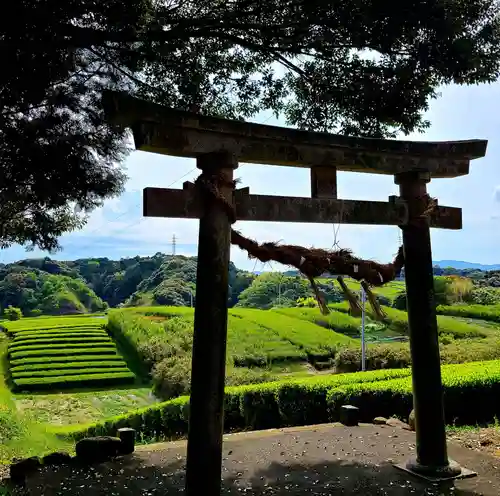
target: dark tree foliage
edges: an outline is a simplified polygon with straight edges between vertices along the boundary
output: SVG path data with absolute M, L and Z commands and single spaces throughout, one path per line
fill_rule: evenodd
M 498 0 L 409 0 L 398 3 L 376 0 L 346 0 L 340 3 L 315 0 L 132 0 L 125 2 L 114 0 L 17 0 L 0 21 L 0 47 L 3 65 L 0 74 L 0 203 L 1 247 L 16 243 L 56 250 L 60 234 L 80 227 L 85 222 L 85 213 L 121 191 L 125 178 L 119 164 L 127 152 L 125 134 L 104 121 L 100 101 L 103 89 L 119 89 L 169 106 L 238 119 L 250 118 L 263 109 L 271 109 L 294 127 L 364 136 L 387 137 L 423 130 L 430 125 L 422 116 L 441 85 L 492 82 L 498 78 L 500 42 Z

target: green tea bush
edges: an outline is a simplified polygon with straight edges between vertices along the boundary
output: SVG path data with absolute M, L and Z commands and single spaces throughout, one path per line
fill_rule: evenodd
M 63 368 L 51 370 L 39 370 L 35 371 L 31 370 L 22 372 L 20 371 L 11 371 L 11 376 L 14 381 L 21 378 L 52 377 L 58 377 L 58 378 L 76 375 L 86 375 L 107 373 L 109 371 L 113 373 L 118 372 L 130 372 L 126 366 L 118 367 L 106 367 L 106 369 L 90 367 L 85 366 L 81 368 Z
M 263 367 L 275 363 L 281 363 L 307 360 L 307 355 L 301 348 L 288 341 L 281 339 L 277 333 L 250 320 L 240 315 L 230 314 L 228 321 L 228 352 L 229 360 L 235 365 L 241 367 L 258 366 Z
M 15 342 L 19 342 L 22 340 L 43 339 L 58 338 L 72 338 L 81 339 L 91 337 L 101 337 L 108 338 L 108 334 L 104 331 L 87 331 L 89 332 L 67 333 L 57 333 L 51 332 L 35 334 L 31 333 L 27 334 L 17 334 L 15 338 Z
M 496 338 L 482 339 L 466 339 L 456 340 L 446 345 L 440 347 L 441 357 L 441 362 L 447 364 L 473 362 L 478 361 L 497 360 L 500 356 L 500 337 Z
M 471 325 L 466 322 L 460 321 L 448 316 L 438 315 L 437 320 L 439 335 L 445 334 L 446 335 L 452 336 L 456 339 L 477 338 L 484 338 L 492 335 L 487 330 L 476 325 L 476 326 Z M 392 308 L 384 307 L 383 309 L 387 316 L 385 320 L 390 329 L 394 330 L 400 333 L 408 334 L 409 327 L 408 324 L 408 316 L 406 312 Z
M 291 317 L 284 313 L 288 309 L 270 310 L 266 311 L 254 309 L 240 309 L 234 308 L 229 311 L 230 315 L 239 316 L 260 326 L 274 332 L 280 339 L 285 340 L 304 351 L 310 360 L 326 360 L 333 357 L 339 348 L 353 343 L 354 341 L 346 336 L 314 324 L 304 319 Z M 301 308 L 299 309 L 290 309 L 296 312 L 307 312 L 309 309 Z
M 4 309 L 3 313 L 5 318 L 11 321 L 16 321 L 22 319 L 23 315 L 21 309 L 16 307 L 11 306 L 13 305 L 8 305 L 8 307 Z
M 180 317 L 173 317 L 163 322 L 153 322 L 147 319 L 142 315 L 138 315 L 134 312 L 120 311 L 113 311 L 109 313 L 108 329 L 126 355 L 136 364 L 142 366 L 149 372 L 155 364 L 166 358 L 182 353 L 187 353 L 192 347 L 192 324 Z
M 68 375 L 60 377 L 47 377 L 27 378 L 17 379 L 13 380 L 14 389 L 16 392 L 23 391 L 37 391 L 70 388 L 85 388 L 93 386 L 112 386 L 130 384 L 135 380 L 135 375 L 129 371 L 127 372 L 119 372 L 115 373 L 111 372 L 104 373 L 73 375 Z
M 103 336 L 92 336 L 88 337 L 66 337 L 58 338 L 60 337 L 41 338 L 15 339 L 9 346 L 9 350 L 11 351 L 29 347 L 31 350 L 34 346 L 41 345 L 47 345 L 50 347 L 53 345 L 65 345 L 69 344 L 72 346 L 86 346 L 90 344 L 93 346 L 98 343 L 105 345 L 111 344 L 115 346 L 110 338 Z
M 322 315 L 318 308 L 295 308 L 291 309 L 277 309 L 273 311 L 292 317 L 303 319 L 318 325 L 337 332 L 341 334 L 346 334 L 350 336 L 358 336 L 360 331 L 361 323 L 361 319 L 352 317 L 338 311 L 334 311 L 327 315 Z M 339 342 L 345 342 L 340 337 L 339 338 Z
M 153 391 L 157 397 L 166 400 L 190 393 L 191 373 L 191 356 L 186 355 L 167 358 L 155 365 L 152 372 L 153 384 Z M 229 359 L 226 369 L 226 378 L 225 382 L 226 386 L 237 386 L 247 384 L 255 384 L 272 381 L 277 379 L 277 375 L 268 370 L 255 367 L 251 368 L 232 365 Z
M 10 361 L 10 367 L 29 365 L 41 365 L 55 363 L 72 362 L 76 362 L 84 360 L 85 362 L 106 361 L 106 362 L 113 361 L 123 361 L 122 357 L 116 354 L 104 355 L 86 355 L 83 357 L 74 356 L 73 354 L 69 354 L 69 356 L 44 356 L 43 353 L 38 356 L 31 356 L 24 358 L 14 359 Z
M 444 390 L 445 410 L 445 416 L 448 424 L 473 424 L 491 422 L 500 412 L 500 361 L 478 362 L 468 364 L 445 366 L 442 370 L 442 378 Z M 361 420 L 369 420 L 373 418 L 373 413 L 383 416 L 395 415 L 400 416 L 407 416 L 412 407 L 413 402 L 411 378 L 403 378 L 369 384 L 353 384 L 330 390 L 327 399 L 330 414 L 332 418 L 337 418 L 341 405 L 350 404 L 360 408 Z
M 386 370 L 290 380 L 254 385 L 227 388 L 225 399 L 225 430 L 260 429 L 338 421 L 339 407 L 346 403 L 358 406 L 363 420 L 370 420 L 379 415 L 389 416 L 394 415 L 407 416 L 412 408 L 411 373 L 409 369 Z M 492 421 L 500 412 L 500 361 L 442 366 L 446 418 L 448 423 L 467 424 Z M 96 435 L 113 435 L 119 427 L 131 427 L 137 430 L 139 439 L 150 441 L 168 439 L 184 436 L 187 432 L 189 409 L 189 398 L 185 396 L 109 419 L 104 422 L 83 427 L 65 428 L 59 433 L 76 439 Z
M 473 304 L 484 305 L 500 305 L 500 291 L 497 289 L 499 288 L 485 287 L 476 288 L 472 290 L 470 296 L 470 300 Z
M 411 358 L 408 343 L 393 343 L 387 344 L 366 345 L 366 370 L 391 369 L 409 367 L 411 363 Z M 353 348 L 343 348 L 337 355 L 335 359 L 335 367 L 338 372 L 356 372 L 361 370 L 361 363 L 362 359 L 360 346 Z
M 58 351 L 63 351 L 68 348 L 67 344 L 61 343 L 63 344 L 51 344 L 29 345 L 25 345 L 14 347 L 11 351 L 10 347 L 8 352 L 9 356 L 18 356 L 19 353 L 29 353 L 33 351 L 41 350 L 45 352 Z M 71 343 L 71 349 L 81 352 L 88 352 L 94 349 L 105 349 L 107 348 L 116 353 L 116 348 L 113 342 L 100 342 L 94 343 Z
M 456 364 L 480 361 L 497 360 L 500 356 L 500 338 L 493 337 L 485 339 L 451 339 L 440 344 L 441 364 Z M 389 343 L 385 344 L 368 344 L 366 348 L 366 370 L 372 370 L 390 368 L 409 367 L 411 363 L 411 357 L 408 343 Z M 359 346 L 345 348 L 339 351 L 335 359 L 335 366 L 339 372 L 355 372 L 361 370 L 361 350 Z
M 46 371 L 56 369 L 66 370 L 69 369 L 75 369 L 88 367 L 93 369 L 100 368 L 113 368 L 126 367 L 126 363 L 120 359 L 103 361 L 101 356 L 99 361 L 80 361 L 56 362 L 52 361 L 45 363 L 30 364 L 14 366 L 9 367 L 12 375 L 22 372 L 37 371 Z
M 459 305 L 447 306 L 441 305 L 437 307 L 437 313 L 443 315 L 460 317 L 484 320 L 496 322 L 500 322 L 500 305 L 482 305 L 474 304 L 472 305 Z
M 29 350 L 17 351 L 10 354 L 9 358 L 11 362 L 19 359 L 31 357 L 45 357 L 50 356 L 54 357 L 67 356 L 72 356 L 73 360 L 80 355 L 92 355 L 96 354 L 103 355 L 116 355 L 117 353 L 116 349 L 112 347 L 103 347 L 99 348 L 72 348 L 50 349 L 42 348 L 44 349 Z
M 227 431 L 250 428 L 256 429 L 289 425 L 299 425 L 324 422 L 328 421 L 326 395 L 330 388 L 352 383 L 380 381 L 410 376 L 410 369 L 372 371 L 359 374 L 344 374 L 280 381 L 226 388 L 225 407 L 225 427 Z M 188 397 L 183 396 L 172 400 L 109 419 L 104 422 L 84 427 L 64 428 L 60 433 L 77 439 L 94 435 L 109 435 L 116 432 L 117 428 L 129 426 L 136 429 L 139 439 L 147 440 L 171 438 L 184 435 L 187 431 Z

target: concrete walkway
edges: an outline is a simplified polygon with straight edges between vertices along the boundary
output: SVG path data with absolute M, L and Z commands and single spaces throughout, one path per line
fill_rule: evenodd
M 500 460 L 453 444 L 449 446 L 450 456 L 468 469 L 476 471 L 480 476 L 440 486 L 425 482 L 394 468 L 392 464 L 404 461 L 415 454 L 415 433 L 386 426 L 364 425 L 352 428 L 330 424 L 324 425 L 234 434 L 224 437 L 223 489 L 221 494 L 228 495 L 348 495 L 371 496 L 415 495 L 500 496 Z M 25 491 L 18 493 L 32 496 L 79 495 L 91 496 L 98 495 L 175 495 L 184 493 L 185 441 L 139 447 L 134 455 L 87 469 L 68 468 L 48 469 L 30 480 Z

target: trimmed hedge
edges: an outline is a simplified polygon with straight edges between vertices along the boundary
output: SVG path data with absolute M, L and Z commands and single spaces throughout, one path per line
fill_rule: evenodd
M 379 415 L 408 415 L 412 407 L 411 378 L 409 369 L 387 370 L 275 382 L 257 385 L 227 388 L 225 399 L 225 431 L 248 429 L 263 429 L 337 421 L 340 406 L 347 403 L 360 407 L 362 420 L 370 420 Z M 443 366 L 442 371 L 447 422 L 465 423 L 469 424 L 490 421 L 500 413 L 500 361 L 495 361 Z M 119 427 L 131 427 L 136 429 L 139 439 L 146 441 L 170 439 L 184 436 L 188 430 L 189 398 L 185 396 L 145 408 L 95 424 L 61 429 L 58 434 L 78 440 L 86 436 L 103 435 L 114 435 Z
M 30 392 L 74 388 L 105 387 L 133 383 L 136 377 L 130 370 L 122 356 L 119 355 L 115 344 L 106 331 L 102 322 L 96 323 L 86 320 L 54 318 L 47 322 L 40 319 L 32 319 L 29 325 L 22 324 L 15 326 L 9 324 L 11 341 L 7 348 L 7 356 L 9 360 L 9 375 L 13 390 Z
M 39 356 L 34 356 L 12 360 L 10 362 L 10 366 L 13 367 L 25 365 L 44 364 L 59 362 L 74 362 L 84 360 L 86 362 L 101 361 L 105 360 L 106 362 L 111 361 L 123 361 L 123 358 L 117 354 L 115 355 L 87 355 L 83 357 L 69 355 L 71 356 L 53 356 L 47 357 L 42 354 Z
M 479 338 L 484 338 L 493 335 L 488 330 L 477 326 L 472 326 L 466 322 L 462 322 L 446 316 L 460 316 L 486 320 L 495 320 L 494 315 L 496 315 L 500 323 L 500 306 L 491 307 L 489 311 L 487 306 L 476 305 L 458 306 L 443 306 L 439 305 L 436 310 L 438 314 L 437 321 L 439 335 L 451 335 L 456 339 Z M 382 306 L 383 310 L 388 315 L 384 322 L 393 330 L 403 334 L 408 334 L 409 329 L 407 312 L 386 306 Z M 349 307 L 347 303 L 343 302 L 329 305 L 330 308 L 338 312 L 349 313 Z M 371 307 L 367 306 L 366 310 L 369 315 L 374 316 Z M 490 318 L 485 317 L 490 314 Z
M 13 381 L 14 389 L 16 392 L 25 391 L 36 391 L 57 389 L 89 387 L 94 386 L 100 387 L 105 386 L 129 384 L 135 380 L 135 375 L 131 372 L 119 372 L 115 373 L 109 372 L 110 373 L 94 374 L 70 375 L 62 377 L 51 377 L 35 378 L 17 379 Z
M 496 322 L 500 322 L 500 305 L 483 305 L 476 304 L 472 305 L 452 305 L 454 306 L 439 305 L 436 310 L 438 314 L 467 318 L 478 319 Z
M 462 339 L 452 340 L 447 344 L 440 344 L 441 364 L 461 364 L 479 361 L 497 360 L 500 356 L 500 336 L 483 339 Z M 366 350 L 366 366 L 368 370 L 376 369 L 408 367 L 412 364 L 409 343 L 386 343 L 384 344 L 368 344 Z M 335 359 L 335 365 L 338 372 L 356 372 L 361 370 L 361 351 L 359 347 L 351 347 L 340 350 Z
M 97 329 L 93 330 L 89 329 L 85 329 L 84 331 L 72 332 L 54 332 L 50 331 L 37 333 L 29 332 L 18 334 L 14 337 L 14 341 L 25 339 L 35 339 L 58 338 L 64 338 L 90 336 L 97 336 L 95 337 L 104 336 L 108 337 L 108 333 L 104 330 Z
M 41 349 L 18 351 L 12 353 L 10 357 L 11 360 L 30 357 L 31 356 L 66 356 L 70 355 L 74 357 L 80 355 L 94 354 L 107 355 L 116 355 L 117 353 L 116 348 L 112 347 L 100 347 L 98 348 L 72 348 L 50 349 L 45 348 Z
M 307 423 L 319 423 L 328 421 L 326 397 L 328 389 L 351 383 L 381 381 L 410 376 L 410 369 L 372 371 L 361 374 L 342 374 L 274 382 L 260 384 L 226 388 L 225 426 L 227 430 L 250 428 L 258 429 L 280 425 L 301 425 Z M 79 439 L 88 435 L 109 435 L 107 433 L 115 433 L 117 428 L 128 426 L 135 428 L 143 440 L 158 439 L 166 439 L 183 435 L 187 432 L 187 407 L 189 398 L 185 396 L 109 419 L 103 423 L 83 427 L 65 428 L 60 433 Z M 287 411 L 281 409 L 282 420 L 276 425 L 277 416 L 280 417 L 280 409 L 277 405 L 277 401 L 287 405 Z
M 237 308 L 229 309 L 229 314 L 235 316 L 239 316 L 264 328 L 273 331 L 281 339 L 289 342 L 305 352 L 310 360 L 314 361 L 319 360 L 327 360 L 334 357 L 337 351 L 344 346 L 354 345 L 356 341 L 344 335 L 315 324 L 306 319 L 296 318 L 303 309 L 293 309 L 296 317 L 289 316 L 282 312 L 271 310 L 266 311 L 254 309 L 242 308 Z
M 334 311 L 327 315 L 322 315 L 317 308 L 303 308 L 278 308 L 271 310 L 273 311 L 290 317 L 299 318 L 308 321 L 325 328 L 344 334 L 357 337 L 360 333 L 361 319 L 353 317 L 339 311 Z
M 79 375 L 100 374 L 107 373 L 107 369 L 114 373 L 117 372 L 129 372 L 128 368 L 124 366 L 106 367 L 106 371 L 104 371 L 100 368 L 91 366 L 93 367 L 71 368 L 62 368 L 50 370 L 40 370 L 36 371 L 32 370 L 24 371 L 12 371 L 12 377 L 15 382 L 18 378 L 41 377 L 69 377 L 73 375 Z
M 25 365 L 20 365 L 12 367 L 10 369 L 11 374 L 16 374 L 20 372 L 37 371 L 44 371 L 56 369 L 75 369 L 88 367 L 93 369 L 96 368 L 109 368 L 126 367 L 126 363 L 122 360 L 111 360 L 105 361 L 101 359 L 101 361 L 79 361 L 57 362 L 52 361 L 45 363 L 41 363 Z
M 43 350 L 48 352 L 52 351 L 65 350 L 69 345 L 62 343 L 60 344 L 45 344 L 25 345 L 17 347 L 8 350 L 9 355 L 14 355 L 28 353 L 32 351 Z M 116 348 L 113 342 L 101 342 L 94 343 L 71 343 L 71 348 L 80 354 L 80 350 L 85 351 L 91 351 L 96 348 L 103 349 L 113 349 L 116 353 Z
M 100 337 L 86 337 L 83 340 L 81 337 L 48 338 L 36 339 L 38 338 L 28 339 L 16 340 L 8 346 L 9 351 L 27 348 L 29 346 L 32 350 L 35 345 L 47 345 L 70 344 L 73 346 L 88 346 L 91 342 L 93 347 L 97 343 L 101 343 L 104 345 L 110 344 L 114 345 L 111 339 L 108 337 L 98 336 Z
M 7 326 L 7 331 L 14 336 L 24 332 L 50 331 L 66 331 L 70 330 L 93 329 L 99 329 L 105 326 L 102 324 L 86 324 L 84 325 L 58 325 L 39 327 L 29 327 L 16 329 L 12 329 Z

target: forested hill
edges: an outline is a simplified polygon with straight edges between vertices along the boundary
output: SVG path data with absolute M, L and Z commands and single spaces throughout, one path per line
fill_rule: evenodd
M 10 305 L 20 308 L 24 315 L 82 313 L 99 311 L 120 305 L 162 305 L 189 306 L 195 299 L 197 257 L 174 256 L 158 253 L 150 257 L 137 257 L 114 260 L 106 258 L 89 258 L 70 261 L 57 261 L 49 258 L 24 260 L 10 264 L 0 264 L 0 312 Z M 298 298 L 308 298 L 312 296 L 309 284 L 294 271 L 279 273 L 264 273 L 259 275 L 239 270 L 231 262 L 229 274 L 229 306 L 239 305 L 257 308 L 269 308 L 275 305 L 295 305 Z M 480 286 L 500 286 L 498 272 L 473 271 L 468 275 Z M 328 301 L 338 301 L 342 298 L 332 280 L 323 280 L 318 282 Z
M 24 315 L 72 313 L 103 310 L 109 306 L 114 307 L 120 304 L 156 304 L 189 305 L 191 297 L 195 290 L 197 257 L 172 256 L 158 253 L 151 257 L 137 257 L 115 260 L 104 258 L 81 259 L 72 261 L 56 261 L 47 257 L 42 259 L 27 259 L 11 264 L 0 264 L 0 306 L 2 310 L 9 305 L 21 308 Z M 255 276 L 239 270 L 231 263 L 229 276 L 230 292 L 230 305 L 235 304 L 240 293 L 250 285 Z

